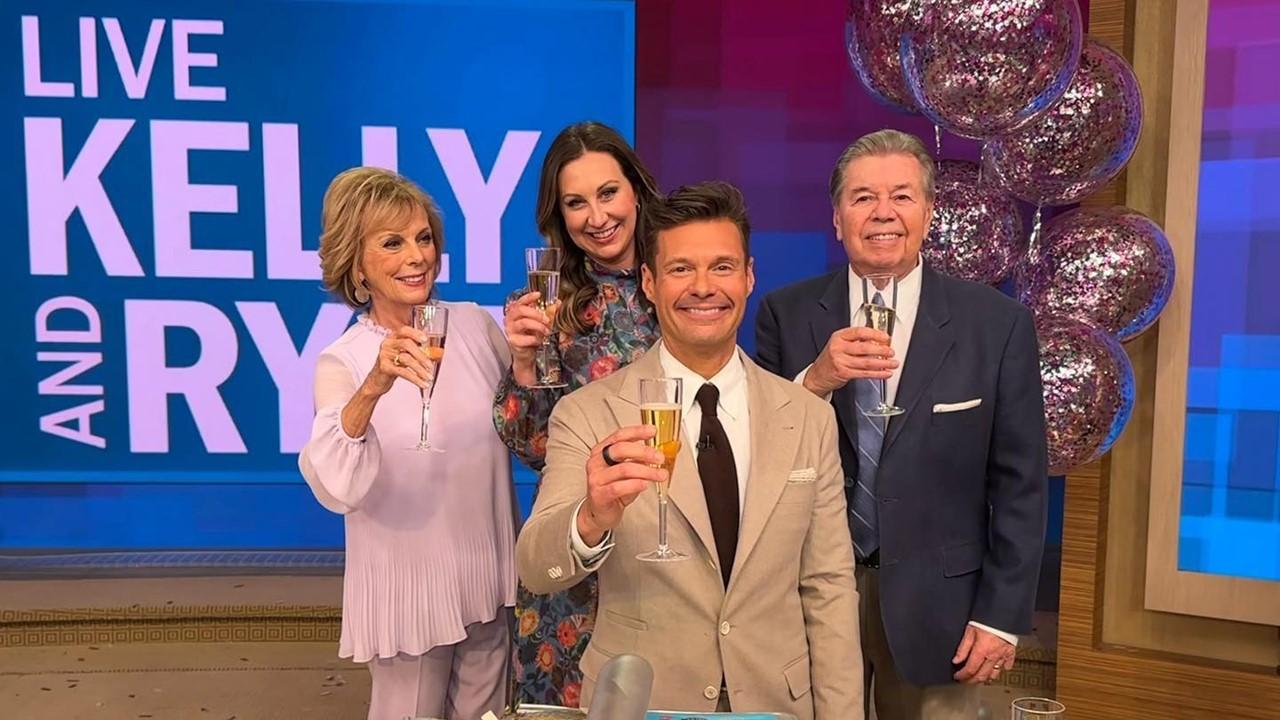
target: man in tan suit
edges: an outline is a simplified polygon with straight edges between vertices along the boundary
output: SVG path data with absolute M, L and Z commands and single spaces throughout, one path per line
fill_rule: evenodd
M 803 720 L 862 719 L 862 663 L 858 633 L 858 604 L 834 414 L 831 406 L 802 388 L 758 368 L 736 345 L 736 335 L 754 279 L 748 248 L 749 226 L 740 192 L 724 182 L 680 188 L 650 213 L 650 241 L 642 272 L 643 288 L 657 309 L 664 340 L 631 365 L 560 400 L 551 418 L 546 467 L 533 512 L 517 542 L 520 579 L 535 593 L 568 589 L 592 571 L 599 574 L 599 604 L 595 631 L 582 660 L 584 705 L 589 705 L 599 670 L 612 656 L 626 652 L 644 657 L 656 671 L 651 708 L 698 712 L 722 710 L 787 712 Z M 654 377 L 683 377 L 684 434 L 670 485 L 669 546 L 690 557 L 676 562 L 644 562 L 636 558 L 657 546 L 659 500 L 651 485 L 666 477 L 660 452 L 643 444 L 655 428 L 640 425 L 639 380 Z

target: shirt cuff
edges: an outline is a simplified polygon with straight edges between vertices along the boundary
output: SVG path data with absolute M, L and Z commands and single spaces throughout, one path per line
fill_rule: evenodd
M 802 386 L 809 370 L 813 367 L 811 363 L 794 378 L 793 382 Z M 820 396 L 824 401 L 830 402 L 833 393 L 827 393 Z
M 584 569 L 590 571 L 596 569 L 607 556 L 614 545 L 612 541 L 612 531 L 607 531 L 596 546 L 588 546 L 582 538 L 578 530 L 576 519 L 585 501 L 585 498 L 574 507 L 573 520 L 570 524 L 570 545 L 575 555 L 582 564 Z
M 1011 644 L 1016 648 L 1018 644 L 1018 636 L 1004 632 L 983 624 L 971 620 L 968 624 L 976 628 L 986 631 Z

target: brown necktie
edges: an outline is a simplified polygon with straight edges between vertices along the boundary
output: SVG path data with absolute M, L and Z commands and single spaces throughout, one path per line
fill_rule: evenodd
M 737 472 L 732 449 L 725 431 L 717 416 L 718 388 L 707 382 L 697 391 L 696 398 L 702 413 L 698 445 L 697 464 L 703 486 L 724 583 L 727 589 L 735 557 L 739 525 L 739 498 Z

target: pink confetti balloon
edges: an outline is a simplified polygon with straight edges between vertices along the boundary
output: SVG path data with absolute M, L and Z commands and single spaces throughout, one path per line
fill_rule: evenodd
M 846 47 L 851 65 L 864 86 L 872 96 L 884 104 L 909 112 L 917 112 L 912 98 L 904 82 L 899 54 L 900 37 L 905 33 L 921 29 L 926 6 L 933 0 L 850 0 L 848 19 L 846 25 Z
M 996 284 L 1008 276 L 1022 256 L 1025 249 L 1025 239 L 1023 223 L 1017 202 L 996 187 L 978 182 L 978 166 L 973 162 L 945 160 L 940 162 L 935 180 L 936 192 L 933 217 L 922 251 L 931 267 L 951 276 L 986 284 Z
M 1045 228 L 1035 262 L 1026 264 L 1018 272 L 1018 294 L 1021 301 L 1037 312 L 1072 316 L 1087 320 L 1125 341 L 1148 329 L 1157 319 L 1169 300 L 1175 275 L 1174 257 L 1167 239 L 1160 226 L 1143 214 L 1125 207 L 1098 208 L 1082 207 L 1054 219 Z
M 1078 66 L 1084 33 L 1077 0 L 933 0 L 925 17 L 923 31 L 908 35 L 900 47 L 903 76 L 915 105 L 936 124 L 956 134 L 972 138 L 985 138 L 1011 131 L 1047 109 L 1064 94 Z
M 1119 173 L 1133 153 L 1140 135 L 1143 110 L 1141 93 L 1135 76 L 1123 56 L 1089 38 L 1085 43 L 1079 68 L 1060 101 L 1028 124 L 1006 135 L 988 140 L 983 149 L 984 175 L 1020 199 L 1036 205 L 1061 205 L 1073 203 L 1096 191 Z
M 1107 332 L 1082 320 L 1057 315 L 1037 314 L 1035 323 L 1039 342 L 1050 474 L 1057 475 L 1096 459 L 1109 450 L 1119 437 L 1131 414 L 1135 391 L 1133 371 L 1130 361 L 1119 343 Z

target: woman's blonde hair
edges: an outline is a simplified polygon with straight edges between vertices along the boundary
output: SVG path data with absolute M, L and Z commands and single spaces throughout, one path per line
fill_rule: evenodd
M 443 217 L 433 199 L 416 184 L 395 172 L 373 167 L 356 167 L 342 172 L 333 179 L 324 195 L 319 252 L 323 282 L 326 288 L 350 307 L 357 309 L 366 307 L 370 301 L 369 291 L 358 276 L 364 240 L 375 229 L 403 226 L 419 208 L 426 213 L 438 259 L 444 251 Z M 436 273 L 440 269 L 437 258 Z

